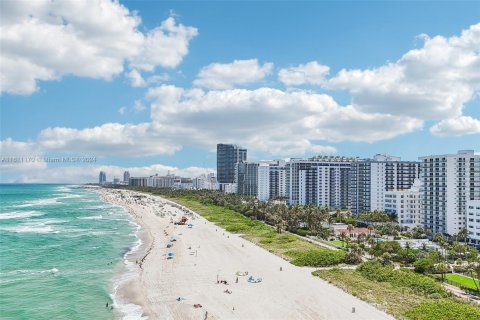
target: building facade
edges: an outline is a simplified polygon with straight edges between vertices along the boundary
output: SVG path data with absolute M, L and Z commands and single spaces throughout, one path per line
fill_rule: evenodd
M 234 183 L 237 189 L 237 194 L 245 196 L 258 197 L 258 180 L 259 162 L 238 162 L 235 167 L 235 178 Z
M 467 229 L 468 233 L 469 243 L 475 245 L 480 245 L 480 200 L 467 200 L 466 204 L 467 220 Z
M 417 178 L 411 188 L 407 190 L 391 191 L 386 191 L 384 195 L 384 211 L 391 214 L 395 214 L 397 217 L 397 221 L 401 228 L 406 228 L 410 229 L 422 225 L 421 216 L 421 193 L 420 195 L 421 181 Z
M 127 183 L 128 184 L 130 178 L 130 174 L 129 171 L 124 171 L 123 176 L 123 182 Z
M 247 159 L 247 150 L 235 145 L 229 144 L 217 144 L 217 180 L 220 185 L 234 183 L 235 177 L 235 167 L 236 163 L 241 162 L 245 162 Z
M 130 177 L 129 182 L 129 186 L 138 187 L 145 187 L 147 186 L 147 182 L 148 178 L 144 177 Z
M 420 157 L 421 163 L 421 177 L 423 185 L 421 189 L 422 205 L 422 222 L 425 228 L 431 229 L 434 233 L 439 232 L 451 235 L 455 235 L 462 229 L 467 227 L 467 201 L 480 200 L 480 155 L 475 155 L 474 150 L 461 150 L 457 154 L 435 155 Z M 476 236 L 476 231 L 472 231 L 474 236 Z
M 350 204 L 349 191 L 349 174 L 352 163 L 358 161 L 358 158 L 336 157 L 315 157 L 307 159 L 291 159 L 286 167 L 287 191 L 288 203 L 292 205 L 299 205 L 313 204 L 319 206 L 333 208 L 348 208 Z
M 99 176 L 99 183 L 100 185 L 104 185 L 106 182 L 106 173 L 104 171 L 100 171 Z
M 164 176 L 159 176 L 157 173 L 156 175 L 148 177 L 147 180 L 147 185 L 148 187 L 161 188 L 170 188 L 174 187 L 175 181 L 177 177 L 176 176 L 172 174 L 168 174 Z
M 217 188 L 217 181 L 214 173 L 211 173 L 207 174 L 203 174 L 198 177 L 197 177 L 192 180 L 193 188 L 195 189 L 199 189 L 216 190 Z
M 401 161 L 401 158 L 387 155 L 378 154 L 372 159 L 365 159 L 352 164 L 352 169 L 350 173 L 350 191 L 351 206 L 352 213 L 357 214 L 367 211 L 384 210 L 385 192 L 397 190 L 407 190 L 411 188 L 415 180 L 419 178 L 420 174 L 420 163 L 415 161 Z

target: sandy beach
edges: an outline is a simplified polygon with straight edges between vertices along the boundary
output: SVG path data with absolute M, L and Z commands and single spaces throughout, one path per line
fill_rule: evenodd
M 242 238 L 238 235 L 229 233 L 189 210 L 159 197 L 123 190 L 101 189 L 102 197 L 106 201 L 125 207 L 141 227 L 139 235 L 143 242 L 140 248 L 127 258 L 135 265 L 138 276 L 122 287 L 119 292 L 122 298 L 143 308 L 144 316 L 150 319 L 337 319 L 394 319 L 387 314 L 331 285 L 319 278 L 311 275 L 312 268 L 297 267 Z M 192 226 L 173 224 L 185 215 Z M 261 278 L 261 282 L 253 283 L 246 280 L 251 276 L 255 279 Z M 168 253 L 174 257 L 168 259 Z M 249 275 L 241 275 L 247 271 Z

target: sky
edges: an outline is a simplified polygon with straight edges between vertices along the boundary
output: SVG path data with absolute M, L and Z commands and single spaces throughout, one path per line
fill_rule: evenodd
M 248 160 L 280 159 L 321 155 L 341 155 L 368 158 L 381 152 L 412 160 L 424 155 L 456 153 L 460 149 L 480 150 L 480 2 L 472 1 L 173 1 L 1 1 L 0 5 L 0 152 L 0 182 L 55 182 L 80 183 L 97 181 L 99 170 L 107 171 L 107 181 L 127 170 L 134 176 L 171 173 L 192 177 L 216 170 L 216 143 L 233 143 L 248 148 Z

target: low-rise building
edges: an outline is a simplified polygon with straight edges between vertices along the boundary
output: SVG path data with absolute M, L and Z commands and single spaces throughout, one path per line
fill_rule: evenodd
M 379 231 L 375 229 L 361 228 L 353 228 L 350 230 L 347 228 L 340 228 L 338 229 L 334 229 L 335 236 L 339 236 L 343 233 L 344 233 L 351 239 L 357 239 L 360 234 L 370 235 L 374 235 Z

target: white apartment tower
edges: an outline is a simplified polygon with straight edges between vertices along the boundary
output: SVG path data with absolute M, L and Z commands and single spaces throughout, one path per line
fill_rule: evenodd
M 421 181 L 417 178 L 411 188 L 407 190 L 395 191 L 385 191 L 384 210 L 389 213 L 397 215 L 397 221 L 402 228 L 408 228 L 410 229 L 422 225 L 421 216 L 421 192 L 420 194 Z
M 457 234 L 460 230 L 467 227 L 467 202 L 480 200 L 480 155 L 475 155 L 474 150 L 461 150 L 457 154 L 435 155 L 420 157 L 421 163 L 421 177 L 423 185 L 421 189 L 422 205 L 422 222 L 425 228 L 431 229 L 434 233 L 439 232 L 445 233 L 451 235 Z M 470 234 L 470 236 L 476 236 L 476 234 Z
M 419 162 L 413 161 L 401 161 L 401 158 L 382 154 L 376 154 L 373 159 L 367 159 L 361 160 L 352 164 L 352 169 L 350 173 L 350 189 L 351 209 L 354 214 L 358 214 L 367 211 L 384 210 L 385 191 L 406 190 L 411 188 L 416 178 L 419 178 L 420 170 L 420 166 Z
M 286 196 L 286 177 L 285 160 L 263 160 L 265 161 L 254 162 L 250 162 L 250 164 L 255 164 L 256 176 L 256 186 L 252 190 L 256 189 L 256 197 L 261 201 L 268 201 L 268 200 Z M 241 177 L 236 178 L 241 182 Z M 254 175 L 251 179 L 255 179 Z
M 336 157 L 324 157 L 320 156 L 307 159 L 291 159 L 287 166 L 287 182 L 288 202 L 292 205 L 298 204 L 302 205 L 309 204 L 332 208 L 348 208 L 350 203 L 349 192 L 349 173 L 352 163 L 356 162 L 358 158 Z

